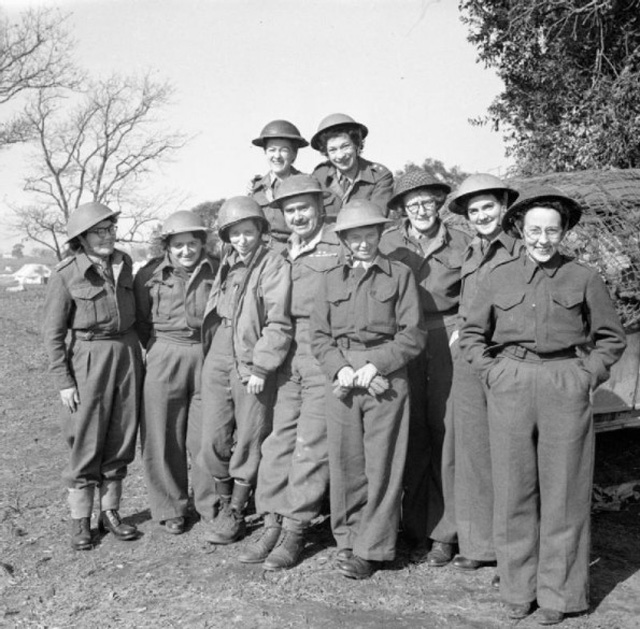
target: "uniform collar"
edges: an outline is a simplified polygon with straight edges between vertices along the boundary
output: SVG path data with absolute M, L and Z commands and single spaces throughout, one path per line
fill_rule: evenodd
M 96 265 L 91 260 L 83 249 L 76 254 L 76 259 L 79 269 L 85 277 L 91 268 L 98 273 Z M 125 262 L 125 258 L 123 252 L 115 248 L 113 253 L 110 257 L 109 262 L 112 266 L 117 266 Z
M 358 167 L 353 183 L 360 181 L 373 184 L 375 180 L 371 166 L 371 163 L 358 155 L 357 160 Z M 332 164 L 330 165 L 333 170 L 332 176 L 339 181 L 346 177 Z
M 549 277 L 554 277 L 559 269 L 564 263 L 565 261 L 562 255 L 558 251 L 548 262 L 541 264 L 530 258 L 526 249 L 523 245 L 521 256 L 522 255 L 525 278 L 527 283 L 531 283 L 534 276 L 538 269 Z
M 391 276 L 391 263 L 389 258 L 385 255 L 380 252 L 376 255 L 369 268 L 376 267 L 386 274 Z M 343 276 L 346 277 L 348 270 L 354 268 L 353 261 L 350 256 L 346 256 L 343 265 Z

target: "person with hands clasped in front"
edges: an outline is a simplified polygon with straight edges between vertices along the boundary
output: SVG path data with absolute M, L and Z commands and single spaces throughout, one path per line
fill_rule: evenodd
M 203 347 L 205 358 L 202 374 L 203 422 L 201 449 L 198 460 L 213 482 L 218 500 L 209 492 L 194 495 L 196 508 L 203 518 L 206 541 L 217 544 L 230 544 L 240 539 L 245 533 L 244 512 L 257 477 L 261 445 L 271 429 L 271 418 L 275 389 L 275 372 L 285 359 L 291 342 L 290 300 L 291 284 L 290 265 L 284 257 L 268 248 L 262 239 L 269 225 L 259 204 L 250 197 L 240 196 L 227 199 L 220 209 L 218 220 L 219 237 L 226 245 L 227 252 L 223 258 L 211 291 L 203 322 Z
M 407 363 L 424 348 L 425 338 L 417 287 L 410 269 L 380 253 L 378 248 L 383 226 L 389 222 L 375 203 L 357 198 L 346 204 L 339 213 L 335 228 L 348 253 L 339 265 L 325 272 L 320 284 L 312 316 L 311 344 L 313 352 L 327 376 L 326 402 L 332 530 L 338 546 L 338 569 L 345 577 L 361 579 L 370 577 L 379 562 L 393 559 L 400 513 L 403 474 L 409 426 Z

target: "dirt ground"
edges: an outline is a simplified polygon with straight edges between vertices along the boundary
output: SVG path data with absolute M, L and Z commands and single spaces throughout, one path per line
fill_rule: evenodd
M 39 333 L 43 288 L 33 288 L 22 293 L 0 293 L 0 447 L 0 627 L 203 628 L 311 628 L 416 629 L 465 628 L 488 629 L 511 626 L 490 583 L 494 569 L 484 569 L 467 576 L 450 568 L 434 569 L 408 563 L 406 550 L 400 547 L 398 559 L 368 581 L 358 582 L 342 578 L 334 568 L 335 549 L 326 521 L 311 531 L 303 562 L 292 570 L 274 574 L 264 573 L 259 566 L 243 566 L 235 560 L 243 544 L 217 548 L 202 542 L 196 522 L 183 536 L 168 536 L 149 517 L 139 459 L 132 467 L 126 483 L 122 515 L 140 527 L 141 537 L 134 542 L 117 542 L 110 535 L 98 540 L 92 552 L 74 552 L 68 547 L 66 496 L 59 477 L 66 455 L 58 424 L 59 401 L 48 377 Z M 588 614 L 568 618 L 562 626 L 568 629 L 640 629 L 640 504 L 621 512 L 594 514 L 591 585 L 592 606 Z M 596 481 L 604 486 L 640 479 L 640 429 L 598 435 Z M 517 624 L 523 629 L 538 626 L 535 614 Z

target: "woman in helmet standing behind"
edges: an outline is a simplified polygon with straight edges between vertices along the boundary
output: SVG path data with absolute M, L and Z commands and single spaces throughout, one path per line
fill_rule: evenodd
M 188 453 L 191 459 L 192 484 L 201 492 L 206 490 L 207 483 L 197 463 L 201 432 L 201 372 L 203 360 L 201 337 L 201 326 L 207 300 L 219 262 L 206 253 L 208 231 L 200 216 L 189 211 L 178 211 L 167 218 L 163 226 L 161 238 L 165 254 L 152 260 L 139 271 L 134 282 L 137 310 L 136 324 L 141 342 L 147 350 L 141 421 L 141 435 L 143 462 L 152 515 L 170 535 L 184 532 L 188 498 Z
M 117 213 L 101 203 L 91 202 L 79 206 L 70 216 L 67 225 L 67 241 L 71 255 L 58 264 L 49 281 L 44 307 L 44 341 L 50 362 L 50 370 L 56 381 L 65 412 L 62 422 L 63 432 L 71 453 L 62 477 L 67 487 L 71 519 L 71 546 L 78 551 L 92 548 L 90 524 L 95 488 L 99 488 L 100 512 L 98 526 L 101 531 L 108 530 L 119 540 L 130 540 L 137 536 L 136 528 L 121 521 L 119 513 L 122 482 L 134 457 L 142 371 L 141 352 L 134 328 L 135 308 L 131 258 L 115 248 Z M 71 341 L 65 342 L 69 332 Z
M 281 209 L 277 206 L 271 205 L 275 197 L 275 193 L 282 181 L 292 175 L 302 174 L 293 165 L 297 156 L 298 149 L 308 146 L 308 142 L 301 136 L 297 127 L 287 120 L 275 120 L 268 123 L 262 130 L 260 136 L 252 141 L 254 145 L 263 148 L 269 169 L 265 175 L 257 175 L 250 181 L 248 194 L 256 200 L 261 207 L 270 226 L 270 231 L 272 239 L 285 246 L 291 231 L 287 226 Z
M 387 206 L 393 192 L 393 175 L 384 165 L 366 160 L 360 156 L 364 146 L 364 141 L 368 134 L 368 127 L 345 114 L 337 113 L 325 117 L 320 123 L 317 131 L 311 139 L 311 146 L 322 154 L 328 160 L 319 164 L 312 173 L 332 196 L 325 203 L 327 220 L 333 222 L 342 206 L 353 199 L 366 199 L 376 204 L 386 217 L 388 211 Z

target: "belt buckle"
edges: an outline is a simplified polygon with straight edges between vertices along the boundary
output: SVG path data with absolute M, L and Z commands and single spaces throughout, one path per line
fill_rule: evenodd
M 528 351 L 527 349 L 519 345 L 514 348 L 514 354 L 517 358 L 522 359 L 524 359 L 527 355 Z

